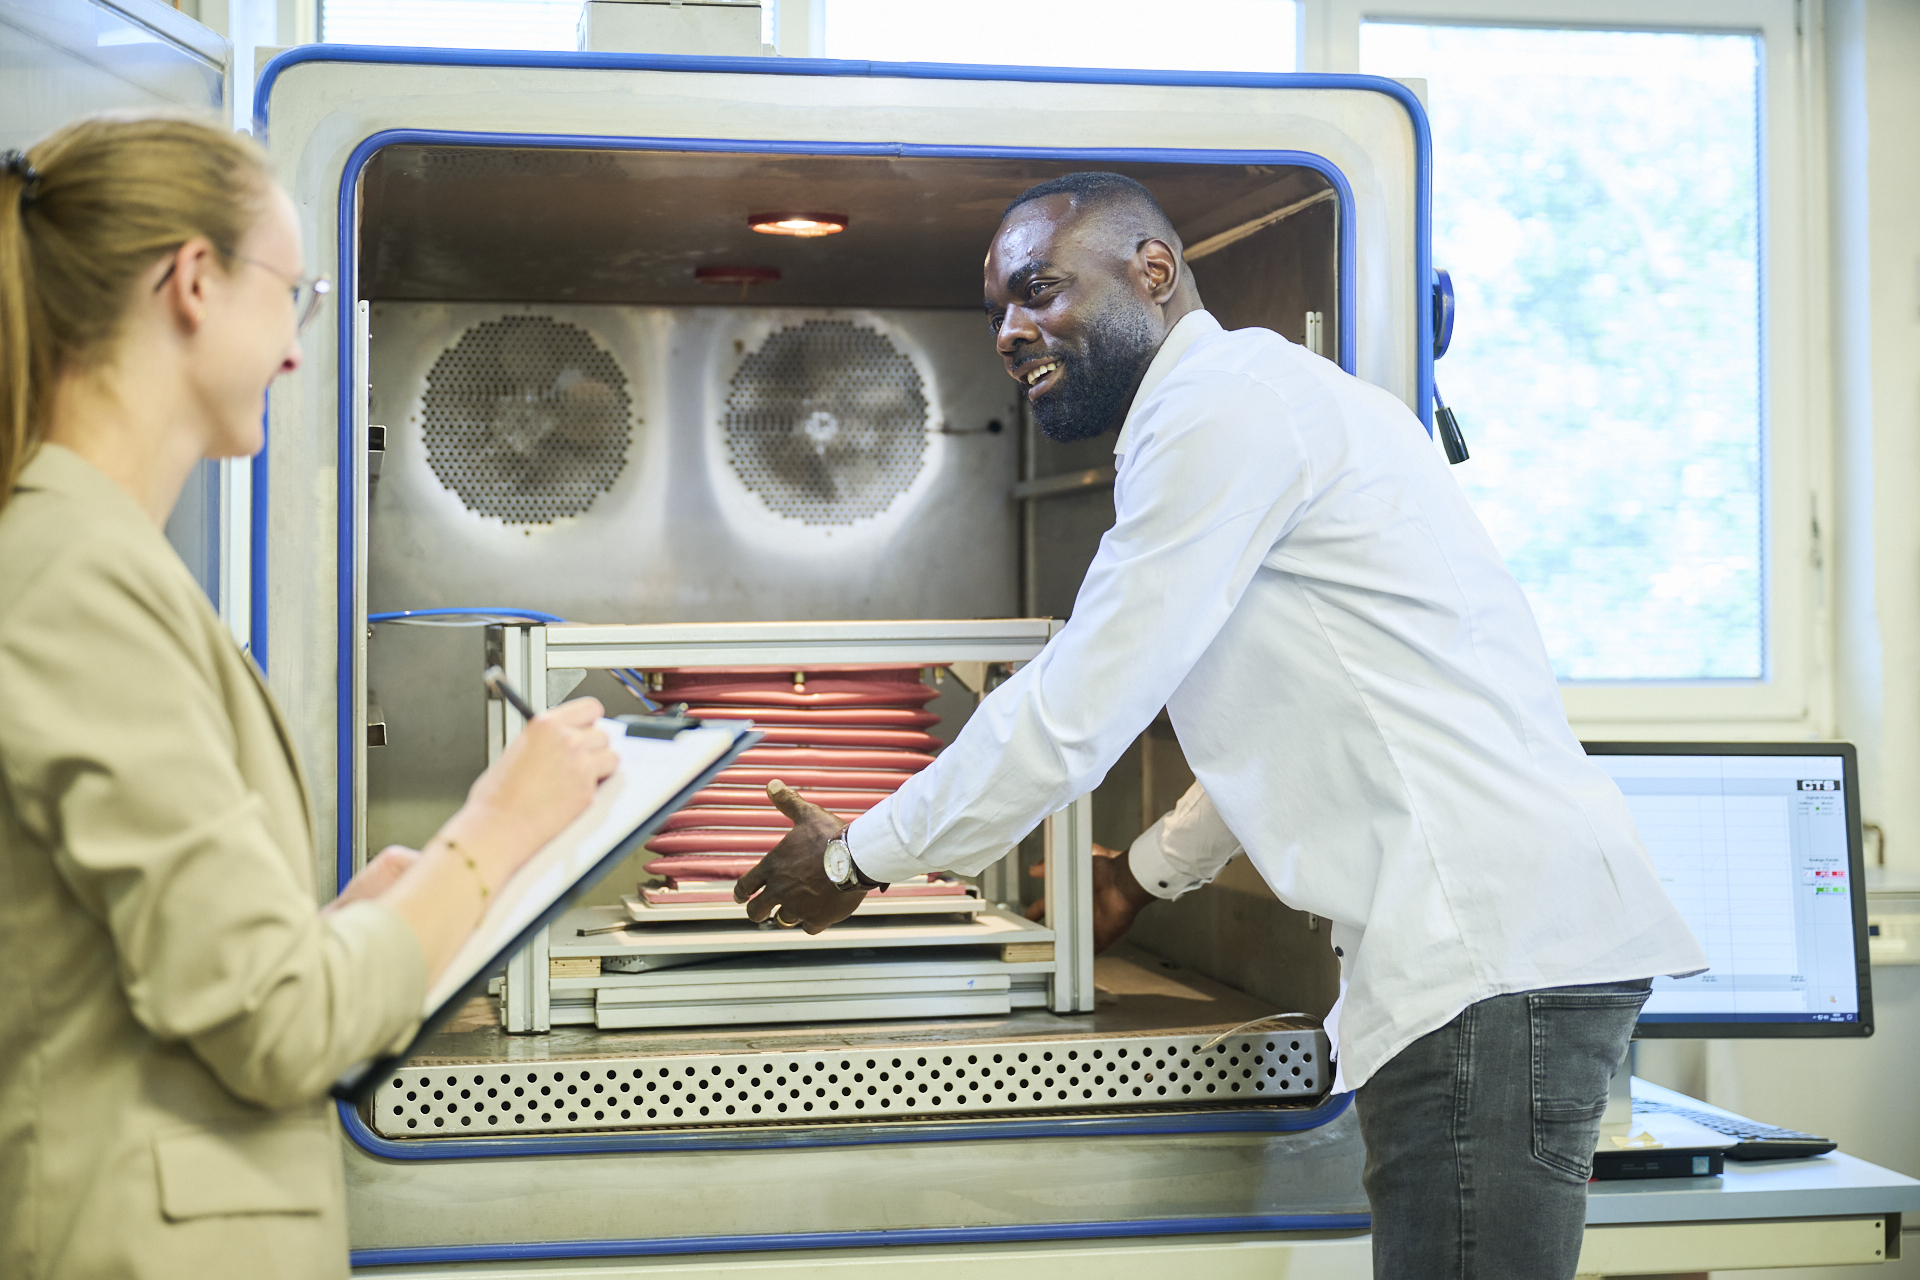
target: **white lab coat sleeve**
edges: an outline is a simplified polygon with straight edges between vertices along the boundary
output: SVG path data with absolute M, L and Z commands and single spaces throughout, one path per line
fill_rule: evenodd
M 1128 855 L 1130 869 L 1141 885 L 1157 898 L 1173 899 L 1213 880 L 1231 859 L 1241 851 L 1241 841 L 1231 832 L 1201 785 L 1196 781 L 1171 811 L 1161 817 L 1131 845 Z
M 853 823 L 848 838 L 856 863 L 869 877 L 890 882 L 944 868 L 974 874 L 999 858 L 1042 820 L 1093 788 L 1169 699 L 1225 624 L 1276 542 L 1293 526 L 1312 492 L 1311 468 L 1292 414 L 1275 390 L 1234 371 L 1207 371 L 1183 377 L 1178 367 L 1133 421 L 1115 485 L 1116 522 L 1102 540 L 1076 599 L 1070 623 L 1033 660 L 986 698 L 938 760 Z

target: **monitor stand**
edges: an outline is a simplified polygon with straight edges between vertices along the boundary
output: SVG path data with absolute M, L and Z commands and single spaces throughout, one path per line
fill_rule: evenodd
M 1612 1076 L 1607 1106 L 1602 1118 L 1599 1140 L 1600 1149 L 1605 1149 L 1613 1145 L 1608 1139 L 1615 1136 L 1625 1139 L 1630 1136 L 1633 1121 L 1631 1087 L 1631 1080 L 1637 1065 L 1637 1043 L 1630 1040 L 1625 1055 Z
M 1733 1140 L 1681 1116 L 1659 1114 L 1634 1116 L 1630 1085 L 1638 1059 L 1635 1046 L 1631 1042 L 1611 1081 L 1608 1104 L 1601 1121 L 1592 1173 L 1599 1180 L 1715 1176 L 1722 1173 L 1724 1152 Z

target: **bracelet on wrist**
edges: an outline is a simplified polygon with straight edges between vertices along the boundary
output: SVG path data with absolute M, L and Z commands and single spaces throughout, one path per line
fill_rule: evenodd
M 475 861 L 455 840 L 442 836 L 440 841 L 448 850 L 457 856 L 468 866 L 477 884 L 483 905 L 490 901 L 490 890 L 485 877 Z

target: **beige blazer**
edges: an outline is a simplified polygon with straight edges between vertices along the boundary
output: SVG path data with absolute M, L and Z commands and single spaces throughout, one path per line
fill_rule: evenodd
M 118 1277 L 345 1277 L 348 1265 L 338 1124 L 324 1091 L 341 1072 L 411 1031 L 425 994 L 424 960 L 414 935 L 392 910 L 371 902 L 316 915 L 308 798 L 284 728 L 254 665 L 237 647 L 164 537 L 129 496 L 76 454 L 51 444 L 40 448 L 0 516 L 0 1275 L 12 1280 Z

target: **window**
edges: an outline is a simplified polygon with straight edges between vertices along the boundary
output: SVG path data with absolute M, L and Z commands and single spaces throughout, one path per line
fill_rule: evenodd
M 1427 78 L 1434 157 L 1434 262 L 1452 272 L 1460 321 L 1435 377 L 1468 428 L 1474 461 L 1455 473 L 1529 596 L 1562 680 L 1759 680 L 1767 674 L 1760 323 L 1759 42 L 1756 36 L 1368 22 L 1360 30 L 1361 70 Z
M 1820 292 L 1806 253 L 1809 220 L 1822 199 L 1801 152 L 1813 121 L 1793 0 L 1394 0 L 1369 13 L 1365 0 L 1206 0 L 1177 6 L 1140 0 L 981 0 L 912 6 L 891 0 L 825 0 L 829 57 L 1233 70 L 1355 71 L 1426 80 L 1435 154 L 1435 262 L 1453 273 L 1460 319 L 1437 379 L 1463 421 L 1474 459 L 1454 471 L 1532 599 L 1575 723 L 1599 737 L 1805 733 L 1828 713 L 1813 667 L 1823 591 L 1815 533 L 1824 413 L 1811 392 Z
M 999 64 L 1270 72 L 1295 70 L 1297 9 L 1292 0 L 1189 0 L 1173 5 L 1164 0 L 967 0 L 963 3 L 904 3 L 900 0 L 826 0 L 826 55 L 833 58 Z
M 1795 0 L 1391 0 L 1303 0 L 1303 67 L 1424 79 L 1434 144 L 1435 264 L 1452 270 L 1460 300 L 1453 347 L 1435 371 L 1475 454 L 1454 471 L 1535 604 L 1575 727 L 1587 737 L 1787 737 L 1831 732 L 1822 511 L 1830 508 L 1829 410 L 1817 377 L 1826 364 L 1825 271 L 1811 248 L 1829 199 L 1812 149 L 1821 134 L 1817 36 L 1803 33 Z
M 320 39 L 332 43 L 437 47 L 568 50 L 578 49 L 578 27 L 583 0 L 320 0 Z

